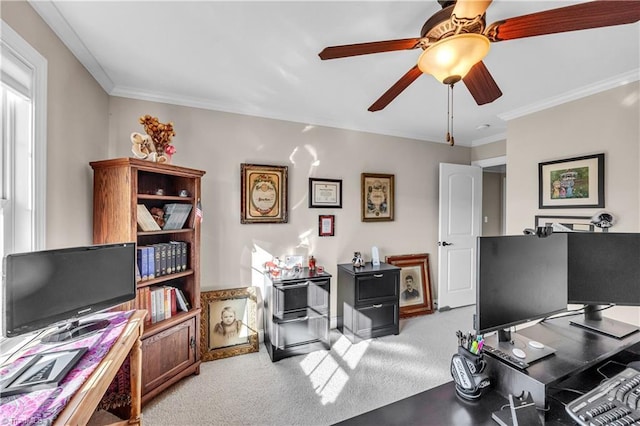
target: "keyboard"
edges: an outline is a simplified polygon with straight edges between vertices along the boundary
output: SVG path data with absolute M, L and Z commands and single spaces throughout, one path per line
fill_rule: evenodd
M 605 381 L 587 393 L 567 404 L 565 408 L 569 415 L 580 425 L 606 425 L 619 426 L 640 424 L 640 371 L 629 367 L 612 378 Z
M 498 359 L 503 361 L 510 365 L 523 370 L 529 367 L 529 364 L 523 360 L 509 354 L 497 348 L 485 344 L 482 348 L 483 353 L 487 353 Z

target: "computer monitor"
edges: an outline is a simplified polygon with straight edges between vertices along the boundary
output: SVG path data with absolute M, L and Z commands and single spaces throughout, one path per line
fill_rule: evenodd
M 498 330 L 498 344 L 501 350 L 509 353 L 516 347 L 526 352 L 528 362 L 548 355 L 554 351 L 528 351 L 530 340 L 520 334 L 510 332 L 511 327 L 549 316 L 567 310 L 567 234 L 552 234 L 547 236 L 523 235 L 488 237 L 479 237 L 477 241 L 477 293 L 475 327 L 478 334 L 483 334 Z M 529 357 L 530 353 L 539 355 L 539 358 Z
M 571 324 L 589 329 L 612 337 L 621 338 L 638 331 L 638 327 L 602 316 L 603 305 L 615 305 L 640 306 L 640 233 L 585 232 L 583 233 L 568 233 L 569 260 L 568 267 L 568 303 L 586 305 L 583 317 L 572 320 Z
M 13 337 L 54 326 L 61 326 L 57 332 L 46 336 L 43 342 L 54 342 L 74 339 L 108 326 L 109 322 L 104 320 L 86 321 L 85 317 L 134 299 L 136 295 L 135 268 L 136 257 L 135 242 L 126 243 L 98 245 L 47 250 L 7 255 L 4 260 L 3 291 L 2 305 L 3 311 L 3 336 Z

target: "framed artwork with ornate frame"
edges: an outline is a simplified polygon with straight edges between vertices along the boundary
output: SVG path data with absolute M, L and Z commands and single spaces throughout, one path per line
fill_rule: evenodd
M 394 175 L 390 174 L 361 173 L 361 219 L 363 222 L 394 221 Z
M 201 323 L 201 361 L 210 361 L 258 351 L 259 347 L 257 323 L 257 296 L 255 287 L 241 288 L 201 292 L 201 304 L 202 308 Z
M 539 209 L 562 208 L 596 208 L 605 206 L 604 179 L 604 153 L 598 154 L 539 163 Z
M 386 263 L 400 267 L 400 293 L 399 300 L 400 312 L 399 314 L 400 318 L 404 318 L 433 313 L 433 302 L 431 292 L 429 261 L 429 256 L 425 253 L 417 254 L 386 256 L 385 261 Z
M 333 179 L 309 178 L 309 208 L 342 208 L 342 180 Z
M 258 223 L 288 223 L 288 166 L 273 166 L 242 163 L 241 168 L 241 224 Z

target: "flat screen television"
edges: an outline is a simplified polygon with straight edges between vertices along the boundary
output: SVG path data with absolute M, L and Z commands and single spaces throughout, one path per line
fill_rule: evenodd
M 126 243 L 97 245 L 38 251 L 8 255 L 4 257 L 3 290 L 3 336 L 14 337 L 57 325 L 60 329 L 44 338 L 52 342 L 74 339 L 108 326 L 108 321 L 86 321 L 85 317 L 131 300 L 136 296 L 135 272 L 136 256 L 135 243 Z
M 589 329 L 612 337 L 621 338 L 638 331 L 638 327 L 602 316 L 602 309 L 609 305 L 640 306 L 640 233 L 607 233 L 586 232 L 584 233 L 567 233 L 569 239 L 568 304 L 586 304 L 582 318 L 572 320 L 571 324 Z
M 523 235 L 488 237 L 479 237 L 477 241 L 477 298 L 476 302 L 475 327 L 478 334 L 483 334 L 498 330 L 498 345 L 502 351 L 510 353 L 516 347 L 526 352 L 528 362 L 535 360 L 529 353 L 527 343 L 542 343 L 531 341 L 519 334 L 510 332 L 511 327 L 549 316 L 567 310 L 567 234 L 552 234 L 544 237 L 533 235 Z M 529 351 L 544 357 L 554 351 Z

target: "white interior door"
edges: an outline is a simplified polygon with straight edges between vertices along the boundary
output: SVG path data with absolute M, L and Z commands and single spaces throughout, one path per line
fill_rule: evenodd
M 481 232 L 482 196 L 482 171 L 481 167 L 442 163 L 440 167 L 439 187 L 439 244 L 438 255 L 439 262 L 438 273 L 438 310 L 446 309 L 475 304 L 476 298 L 476 241 Z

